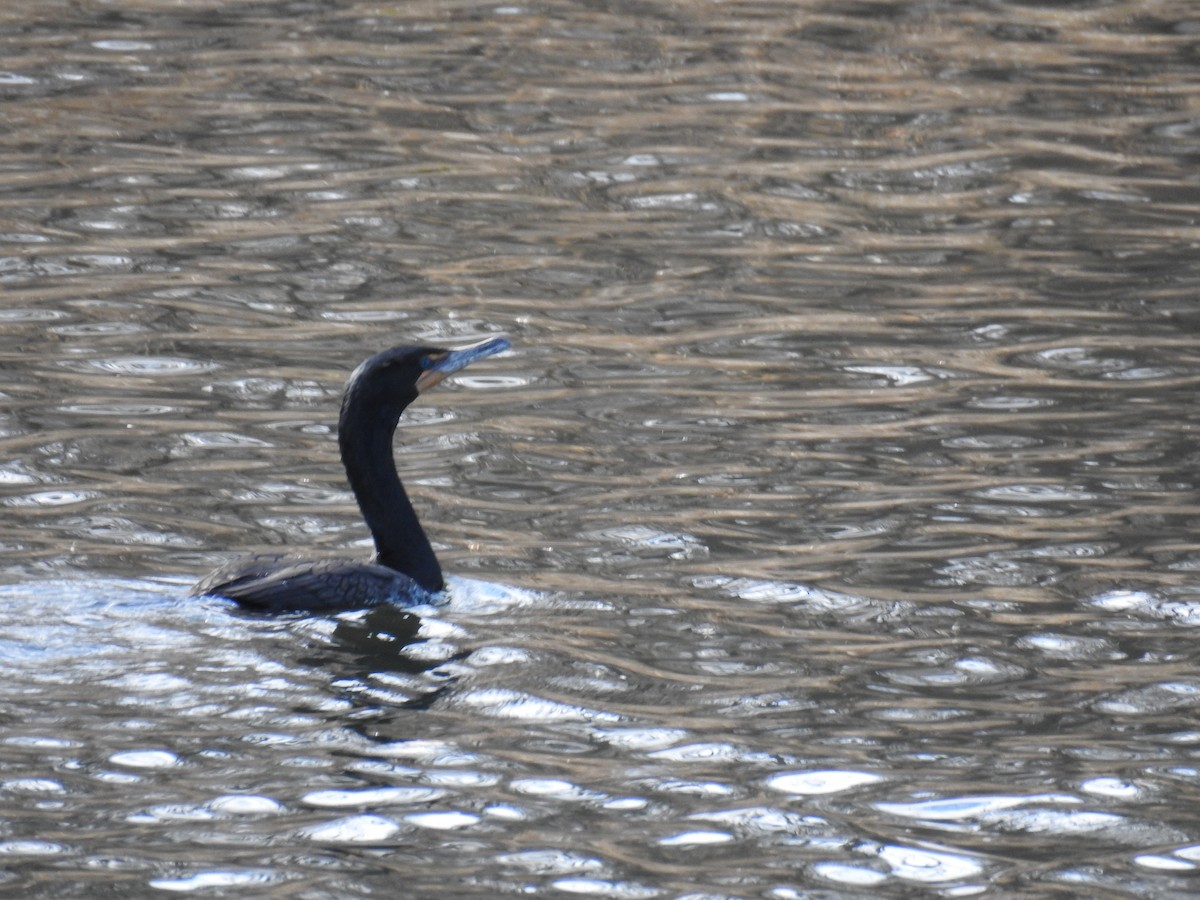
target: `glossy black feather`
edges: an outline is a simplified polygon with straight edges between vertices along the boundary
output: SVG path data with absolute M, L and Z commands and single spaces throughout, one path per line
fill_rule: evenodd
M 411 578 L 385 566 L 346 559 L 307 559 L 295 556 L 279 555 L 252 557 L 236 561 L 213 572 L 192 589 L 194 595 L 217 595 L 233 600 L 248 609 L 265 612 L 310 611 L 363 608 L 384 603 L 412 603 L 433 597 Z

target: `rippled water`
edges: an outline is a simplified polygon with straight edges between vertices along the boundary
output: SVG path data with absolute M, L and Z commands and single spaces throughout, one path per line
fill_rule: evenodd
M 0 545 L 0 893 L 13 896 L 544 897 L 683 898 L 1193 896 L 1200 867 L 1200 650 L 1196 482 L 1200 65 L 1194 7 L 1176 2 L 953 3 L 212 3 L 7 4 L 0 14 Z M 194 578 L 233 554 L 291 546 L 368 552 L 332 434 L 341 381 L 369 353 L 411 339 L 455 344 L 500 331 L 517 349 L 463 374 L 410 410 L 396 455 L 453 582 L 444 607 L 261 619 L 183 595 Z

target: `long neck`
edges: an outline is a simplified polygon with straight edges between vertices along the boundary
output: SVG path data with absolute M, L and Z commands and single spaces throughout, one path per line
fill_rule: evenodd
M 375 544 L 377 562 L 407 575 L 428 591 L 440 591 L 444 585 L 440 566 L 399 478 L 395 467 L 392 445 L 394 433 L 405 404 L 389 409 L 369 408 L 361 396 L 348 395 L 342 407 L 338 435 L 342 459 L 349 482 Z

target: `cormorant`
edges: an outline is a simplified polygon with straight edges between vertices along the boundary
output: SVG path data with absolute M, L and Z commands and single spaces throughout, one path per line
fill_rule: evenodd
M 232 599 L 244 607 L 264 611 L 308 611 L 361 608 L 386 603 L 411 604 L 425 602 L 444 588 L 442 570 L 397 474 L 391 446 L 400 415 L 418 395 L 475 361 L 510 348 L 507 339 L 495 337 L 455 350 L 427 347 L 399 346 L 366 359 L 350 376 L 343 393 L 337 439 L 348 480 L 377 549 L 369 563 L 338 559 L 309 559 L 286 555 L 258 556 L 232 562 L 211 573 L 192 589 L 192 595 L 213 595 Z

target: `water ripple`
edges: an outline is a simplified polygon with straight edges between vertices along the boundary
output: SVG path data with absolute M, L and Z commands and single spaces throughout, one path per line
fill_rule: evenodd
M 816 795 L 840 792 L 862 786 L 876 783 L 883 780 L 883 776 L 864 772 L 829 770 L 815 770 L 805 772 L 785 773 L 771 777 L 767 782 L 768 787 L 785 793 L 803 795 Z
M 60 367 L 80 372 L 96 371 L 107 374 L 126 375 L 142 377 L 153 377 L 178 375 L 183 376 L 209 371 L 217 368 L 217 363 L 174 357 L 143 357 L 127 356 L 81 360 L 64 360 L 57 362 Z
M 1200 123 L 1185 107 L 1196 69 L 1194 26 L 1175 4 L 938 4 L 935 19 L 908 4 L 454 4 L 256 4 L 97 11 L 82 3 L 56 19 L 34 4 L 4 5 L 0 354 L 1 672 L 8 715 L 0 748 L 5 894 L 78 894 L 81 875 L 117 896 L 162 892 L 410 896 L 766 897 L 1037 894 L 1188 896 L 1200 860 L 1188 801 L 1195 788 L 1200 549 L 1195 544 L 1195 170 Z M 410 610 L 264 618 L 184 595 L 199 573 L 240 552 L 371 553 L 337 460 L 337 392 L 350 369 L 369 353 L 400 342 L 451 344 L 509 332 L 517 350 L 415 402 L 395 448 L 414 502 L 449 574 L 445 603 Z

